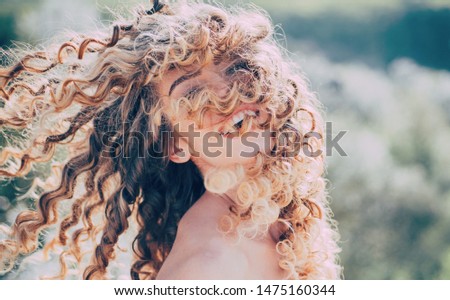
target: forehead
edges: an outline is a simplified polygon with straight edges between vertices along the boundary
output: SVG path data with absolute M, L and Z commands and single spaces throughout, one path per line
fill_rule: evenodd
M 232 62 L 223 62 L 216 64 L 210 63 L 202 67 L 193 65 L 182 69 L 181 68 L 177 68 L 170 70 L 163 74 L 161 80 L 158 84 L 158 90 L 160 95 L 166 97 L 175 98 L 182 96 L 183 92 L 191 86 L 198 85 L 204 85 L 212 88 L 216 87 L 219 88 L 222 84 L 226 83 L 226 79 L 223 74 L 224 70 L 232 64 Z

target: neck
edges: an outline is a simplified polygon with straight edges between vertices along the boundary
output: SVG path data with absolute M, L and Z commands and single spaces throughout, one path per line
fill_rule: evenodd
M 234 193 L 230 193 L 228 192 L 224 194 L 219 194 L 213 193 L 207 190 L 199 200 L 204 201 L 208 203 L 208 208 L 211 209 L 224 210 L 229 211 L 229 207 L 233 205 L 235 202 L 236 197 L 235 199 L 236 194 Z
M 230 190 L 223 194 L 217 194 L 207 191 L 203 195 L 198 202 L 203 208 L 206 214 L 202 216 L 213 217 L 218 222 L 220 221 L 221 217 L 230 212 L 230 207 L 234 204 L 237 197 L 237 188 Z M 287 226 L 279 222 L 275 222 L 270 226 L 268 234 L 264 237 L 274 241 L 275 243 L 279 241 L 279 238 L 282 233 L 287 230 Z

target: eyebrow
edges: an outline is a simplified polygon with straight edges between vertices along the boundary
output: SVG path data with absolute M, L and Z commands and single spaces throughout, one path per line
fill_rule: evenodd
M 189 79 L 191 79 L 200 75 L 201 74 L 201 70 L 199 70 L 193 73 L 189 74 L 187 74 L 182 76 L 176 80 L 174 81 L 169 90 L 169 97 L 173 91 L 174 90 L 176 86 Z

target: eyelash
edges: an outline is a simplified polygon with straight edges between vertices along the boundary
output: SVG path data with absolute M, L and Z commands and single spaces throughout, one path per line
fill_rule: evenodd
M 225 71 L 226 75 L 229 76 L 235 74 L 237 71 L 242 70 L 246 71 L 250 71 L 250 69 L 249 65 L 247 61 L 241 61 L 237 63 L 230 68 Z

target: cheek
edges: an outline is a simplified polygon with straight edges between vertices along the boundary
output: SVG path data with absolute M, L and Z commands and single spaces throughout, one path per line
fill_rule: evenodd
M 261 131 L 257 131 L 246 134 L 242 137 L 226 138 L 216 133 L 209 132 L 203 133 L 196 143 L 194 143 L 195 155 L 200 160 L 214 166 L 226 166 L 232 164 L 245 164 L 253 162 L 256 155 L 260 152 L 268 154 L 270 151 L 272 144 L 269 134 Z
M 236 138 L 232 139 L 234 143 L 233 157 L 243 160 L 252 160 L 259 152 L 269 155 L 275 143 L 275 139 L 271 137 L 270 131 L 257 130 L 257 131 L 250 132 L 245 134 L 240 138 Z
M 217 132 L 218 125 L 222 122 L 225 118 L 210 110 L 206 110 L 202 115 L 200 112 L 197 112 L 193 113 L 192 119 L 203 129 L 200 130 L 209 131 L 213 131 Z

